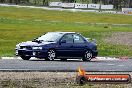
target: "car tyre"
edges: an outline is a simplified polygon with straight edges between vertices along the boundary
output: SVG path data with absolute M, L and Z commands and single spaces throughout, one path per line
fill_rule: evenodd
M 24 60 L 28 60 L 32 57 L 28 56 L 22 56 L 20 57 Z
M 92 57 L 92 53 L 91 50 L 87 50 L 84 54 L 84 56 L 82 60 L 85 61 L 91 61 Z
M 56 54 L 55 50 L 51 49 L 49 50 L 48 50 L 47 54 L 47 58 L 44 60 L 49 61 L 53 61 L 55 59 L 56 55 Z

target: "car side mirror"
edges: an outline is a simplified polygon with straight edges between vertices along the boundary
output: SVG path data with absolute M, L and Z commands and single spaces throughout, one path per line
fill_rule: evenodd
M 66 40 L 62 40 L 61 39 L 60 44 L 65 43 L 66 43 Z

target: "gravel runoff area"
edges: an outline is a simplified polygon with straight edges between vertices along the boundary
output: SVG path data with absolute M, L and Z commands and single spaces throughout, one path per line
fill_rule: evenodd
M 79 73 L 75 72 L 0 72 L 0 88 L 132 88 L 132 83 L 128 84 L 88 84 L 81 86 L 80 87 L 77 83 L 76 85 L 76 75 Z M 116 72 L 88 72 L 88 74 L 115 74 L 118 72 L 114 73 Z M 132 77 L 132 72 L 119 72 L 119 74 L 130 74 Z
M 116 32 L 118 33 L 113 33 L 112 36 L 105 39 L 107 42 L 114 44 L 127 45 L 132 45 L 132 32 Z

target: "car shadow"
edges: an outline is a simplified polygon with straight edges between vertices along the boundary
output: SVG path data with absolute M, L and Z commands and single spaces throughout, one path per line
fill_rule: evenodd
M 58 59 L 57 60 L 56 59 L 52 61 L 46 61 L 45 59 L 35 59 L 35 60 L 29 60 L 29 61 L 45 61 L 45 62 L 89 62 L 90 63 L 90 62 L 100 62 L 100 61 L 91 60 L 91 61 L 83 61 L 78 59 L 78 60 L 75 60 L 73 59 L 73 60 L 66 60 L 66 61 L 58 60 Z M 102 61 L 101 62 L 102 62 Z

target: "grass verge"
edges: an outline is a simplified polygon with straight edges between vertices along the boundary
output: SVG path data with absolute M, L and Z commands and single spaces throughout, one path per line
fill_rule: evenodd
M 112 33 L 119 32 L 132 32 L 132 24 L 131 26 L 132 20 L 132 16 L 115 14 L 101 14 L 86 12 L 78 12 L 58 11 L 52 11 L 37 9 L 22 8 L 8 7 L 0 7 L 0 56 L 14 56 L 14 50 L 15 46 L 17 43 L 30 40 L 43 34 L 50 31 L 71 31 L 78 32 L 85 36 L 86 37 L 95 38 L 97 41 L 99 53 L 99 56 L 131 56 L 132 54 L 131 50 L 132 46 L 130 45 L 120 45 L 108 43 L 104 41 L 105 36 L 106 37 L 110 37 Z M 118 25 L 118 24 L 122 24 L 123 25 Z M 128 24 L 129 25 L 124 25 L 124 24 Z M 112 24 L 117 24 L 115 25 Z

